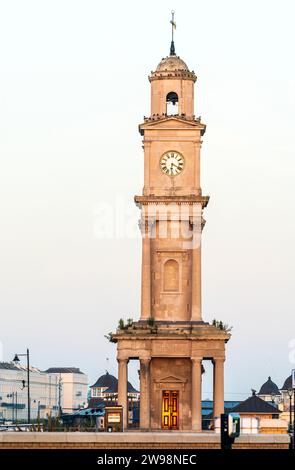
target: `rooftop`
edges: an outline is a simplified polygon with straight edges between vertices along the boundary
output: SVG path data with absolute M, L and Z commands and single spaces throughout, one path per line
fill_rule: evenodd
M 11 362 L 0 362 L 0 369 L 4 370 L 23 371 L 27 371 L 27 366 L 24 364 L 17 363 Z M 39 374 L 43 374 L 44 372 L 37 368 L 31 365 L 30 365 L 29 369 L 32 373 L 34 372 Z
M 270 414 L 278 414 L 281 412 L 277 409 L 275 404 L 271 404 L 263 400 L 259 397 L 253 392 L 252 396 L 247 399 L 231 409 L 231 412 L 244 413 Z
M 189 72 L 188 66 L 186 64 L 180 57 L 174 55 L 170 55 L 162 59 L 158 65 L 156 69 L 157 72 L 164 71 L 185 71 Z
M 107 371 L 106 372 L 106 373 L 98 378 L 97 381 L 89 388 L 106 388 L 105 393 L 117 393 L 118 389 L 118 379 Z M 139 393 L 132 385 L 129 381 L 128 384 L 128 393 Z
M 281 389 L 282 390 L 288 390 L 292 389 L 292 375 L 288 376 L 290 377 L 287 377 Z
M 19 370 L 19 369 L 14 363 L 10 362 L 0 362 L 0 369 L 13 370 Z
M 71 373 L 80 374 L 84 374 L 79 368 L 73 367 L 50 367 L 52 368 L 48 368 L 45 372 L 50 373 Z
M 272 381 L 270 376 L 269 376 L 267 381 L 262 385 L 258 394 L 259 395 L 281 395 L 277 385 Z
M 195 82 L 197 78 L 194 71 L 190 71 L 187 65 L 180 57 L 173 54 L 169 56 L 163 58 L 158 65 L 155 71 L 152 71 L 149 77 L 150 81 L 156 80 L 167 79 L 175 79 L 175 78 L 187 80 L 191 80 Z

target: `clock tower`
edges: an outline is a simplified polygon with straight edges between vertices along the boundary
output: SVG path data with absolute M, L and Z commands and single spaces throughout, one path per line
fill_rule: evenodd
M 127 372 L 129 359 L 140 359 L 140 429 L 145 430 L 158 430 L 201 431 L 201 389 L 203 360 L 212 360 L 214 367 L 214 417 L 220 416 L 224 409 L 223 387 L 223 366 L 225 358 L 225 344 L 230 336 L 226 331 L 203 321 L 201 302 L 201 237 L 204 224 L 203 212 L 210 198 L 202 194 L 200 182 L 200 151 L 206 127 L 194 113 L 194 88 L 197 78 L 182 59 L 176 55 L 173 38 L 169 56 L 162 59 L 149 78 L 151 89 L 151 112 L 138 127 L 143 140 L 144 184 L 142 194 L 134 198 L 141 212 L 140 223 L 142 239 L 141 313 L 138 321 L 118 331 L 112 336 L 118 347 L 118 401 L 125 410 L 125 430 L 128 426 Z

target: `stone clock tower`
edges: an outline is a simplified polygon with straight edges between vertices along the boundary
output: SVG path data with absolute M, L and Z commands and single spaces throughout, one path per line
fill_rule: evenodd
M 112 335 L 118 347 L 118 401 L 124 408 L 125 430 L 128 426 L 127 372 L 129 359 L 140 359 L 140 429 L 145 430 L 166 430 L 201 431 L 201 402 L 202 360 L 211 360 L 214 365 L 214 417 L 223 412 L 224 404 L 223 366 L 225 358 L 225 344 L 231 336 L 226 332 L 203 321 L 201 303 L 201 236 L 204 225 L 203 210 L 208 205 L 209 197 L 203 196 L 200 184 L 200 150 L 206 127 L 194 113 L 194 88 L 197 77 L 175 53 L 173 39 L 169 56 L 163 59 L 149 77 L 151 88 L 151 113 L 138 128 L 143 138 L 144 160 L 144 185 L 142 195 L 135 197 L 135 202 L 141 211 L 140 226 L 142 234 L 142 260 L 141 315 L 138 321 Z

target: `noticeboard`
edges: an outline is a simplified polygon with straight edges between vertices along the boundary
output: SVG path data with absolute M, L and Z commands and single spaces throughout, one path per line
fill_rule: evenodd
M 123 407 L 121 406 L 108 406 L 110 407 L 105 407 L 105 430 L 108 432 L 122 432 L 123 430 Z

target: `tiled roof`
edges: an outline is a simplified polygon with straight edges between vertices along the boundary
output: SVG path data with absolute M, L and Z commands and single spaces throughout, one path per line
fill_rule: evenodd
M 49 368 L 44 372 L 51 373 L 68 373 L 83 374 L 83 373 L 79 368 L 71 367 L 51 367 L 53 368 Z
M 276 406 L 269 403 L 263 400 L 256 395 L 254 393 L 253 395 L 233 408 L 232 407 L 231 412 L 245 413 L 270 414 L 279 414 L 280 412 L 276 407 Z
M 93 397 L 89 399 L 87 408 L 100 408 L 104 407 L 106 403 L 105 402 L 103 398 L 99 397 Z
M 97 380 L 90 388 L 105 388 L 107 389 L 103 392 L 106 393 L 117 393 L 118 391 L 118 379 L 114 376 L 110 374 L 106 371 L 106 374 L 100 376 Z M 129 381 L 128 384 L 128 393 L 139 393 L 132 385 Z
M 107 373 L 103 375 L 98 378 L 97 381 L 89 388 L 105 387 L 110 388 L 116 386 L 117 388 L 118 380 L 115 376 L 114 376 L 108 373 L 108 371 L 105 372 Z
M 271 380 L 271 377 L 268 377 L 268 380 L 262 385 L 258 395 L 279 395 L 281 394 L 279 390 L 277 385 Z

